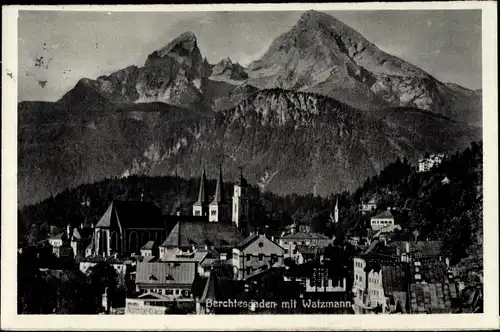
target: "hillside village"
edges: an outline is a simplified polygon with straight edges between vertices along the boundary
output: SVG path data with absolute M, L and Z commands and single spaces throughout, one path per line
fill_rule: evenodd
M 247 182 L 242 169 L 234 184 L 224 183 L 223 167 L 218 165 L 215 188 L 207 178 L 206 165 L 202 165 L 199 179 L 191 180 L 196 192 L 191 200 L 180 194 L 167 208 L 161 206 L 138 178 L 131 178 L 136 184 L 134 195 L 126 185 L 126 179 L 118 180 L 121 193 L 129 193 L 129 200 L 116 193 L 91 197 L 83 187 L 68 191 L 37 205 L 19 210 L 19 229 L 18 300 L 20 313 L 64 313 L 139 314 L 326 313 L 345 314 L 482 312 L 482 145 L 474 142 L 468 149 L 452 155 L 425 156 L 416 164 L 398 160 L 390 164 L 379 174 L 369 179 L 354 193 L 343 192 L 322 200 L 314 197 L 277 199 L 266 207 L 264 195 L 257 200 L 254 188 Z M 47 294 L 45 304 L 32 295 L 34 289 Z M 302 207 L 290 212 L 294 200 Z M 165 195 L 162 199 L 173 200 L 174 194 Z M 285 206 L 284 210 L 272 211 L 277 206 Z M 99 183 L 84 188 L 99 187 Z

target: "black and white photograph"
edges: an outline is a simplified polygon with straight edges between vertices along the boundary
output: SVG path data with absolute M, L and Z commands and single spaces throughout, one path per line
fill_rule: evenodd
M 485 174 L 496 167 L 496 145 L 496 67 L 484 62 L 497 56 L 483 47 L 495 32 L 484 33 L 485 9 L 497 11 L 494 5 L 400 9 L 301 5 L 260 10 L 258 4 L 245 10 L 237 5 L 208 7 L 186 6 L 182 9 L 115 8 L 19 7 L 10 18 L 14 68 L 2 62 L 2 81 L 12 85 L 2 107 L 4 130 L 13 130 L 15 143 L 2 140 L 2 174 L 8 158 L 13 166 L 12 177 L 2 177 L 2 208 L 9 199 L 10 218 L 2 217 L 2 291 L 7 280 L 15 302 L 1 304 L 19 320 L 70 315 L 100 316 L 104 319 L 167 315 L 178 316 L 241 315 L 288 317 L 338 315 L 355 327 L 358 316 L 412 319 L 413 315 L 454 314 L 442 324 L 452 324 L 455 317 L 492 317 L 487 302 L 495 299 L 498 317 L 498 271 L 485 272 L 498 261 L 498 211 L 485 211 L 485 202 L 497 209 L 497 174 Z M 14 252 L 10 268 L 5 268 L 7 245 Z M 485 87 L 485 75 L 495 80 Z M 485 247 L 485 233 L 491 236 Z

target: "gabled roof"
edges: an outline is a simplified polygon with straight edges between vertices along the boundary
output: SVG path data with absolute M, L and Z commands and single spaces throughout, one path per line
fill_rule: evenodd
M 250 235 L 249 236 L 240 242 L 237 246 L 237 247 L 239 250 L 243 250 L 245 248 L 258 238 L 259 238 L 259 235 L 255 233 Z
M 115 224 L 119 224 L 123 228 L 165 228 L 160 208 L 150 202 L 123 201 L 113 200 L 108 208 L 95 227 L 108 228 Z
M 155 262 L 137 262 L 136 279 L 136 283 L 151 284 L 165 284 L 188 285 L 192 285 L 196 274 L 196 265 L 193 263 L 177 263 Z
M 157 248 L 155 241 L 148 241 L 142 248 L 141 246 L 141 250 L 151 250 L 155 248 L 156 246 Z
M 49 239 L 54 240 L 64 239 L 66 237 L 66 233 L 64 232 L 60 232 L 62 233 L 59 233 L 49 236 Z
M 82 228 L 74 228 L 73 231 L 73 239 L 77 240 L 88 239 L 92 237 L 94 230 L 94 229 L 89 227 L 86 227 Z
M 389 210 L 386 210 L 371 218 L 372 219 L 385 219 L 390 218 L 394 219 L 394 217 L 393 213 Z
M 234 247 L 241 241 L 242 237 L 235 225 L 227 223 L 194 222 L 179 221 L 174 227 L 162 245 L 162 247 L 175 247 L 186 248 L 194 246 L 213 246 L 217 248 L 228 247 Z

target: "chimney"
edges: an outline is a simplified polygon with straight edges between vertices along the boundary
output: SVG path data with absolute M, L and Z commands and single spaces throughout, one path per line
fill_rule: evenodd
M 409 241 L 405 241 L 406 253 L 410 253 L 410 243 Z
M 69 223 L 67 226 L 66 233 L 67 231 L 68 240 L 70 240 L 71 236 L 71 226 Z
M 83 229 L 84 227 L 84 223 L 82 222 L 80 226 L 80 229 Z
M 396 255 L 399 256 L 401 255 L 401 248 L 400 247 L 396 247 Z
M 271 236 L 271 240 L 273 243 L 275 239 L 274 236 Z

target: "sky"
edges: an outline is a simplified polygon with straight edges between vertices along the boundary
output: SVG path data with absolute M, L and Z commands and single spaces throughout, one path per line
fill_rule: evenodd
M 263 55 L 274 39 L 294 26 L 304 11 L 213 12 L 91 12 L 51 11 L 20 11 L 18 21 L 18 100 L 33 100 L 56 101 L 83 77 L 92 78 L 109 74 L 130 65 L 142 66 L 150 53 L 164 46 L 183 32 L 192 31 L 197 37 L 199 49 L 211 64 L 227 57 L 246 65 Z M 360 32 L 364 37 L 384 51 L 418 66 L 443 82 L 452 82 L 471 89 L 481 89 L 481 10 L 433 10 L 423 11 L 411 10 L 373 11 L 325 11 Z

